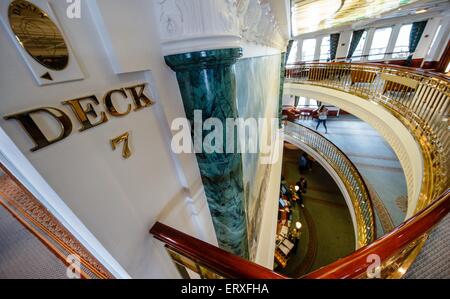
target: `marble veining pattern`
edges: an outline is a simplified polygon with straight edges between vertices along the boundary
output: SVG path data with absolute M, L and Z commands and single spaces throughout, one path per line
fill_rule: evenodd
M 194 110 L 201 110 L 203 119 L 214 117 L 220 119 L 225 123 L 225 118 L 237 118 L 236 95 L 236 83 L 234 63 L 242 55 L 242 49 L 228 49 L 204 51 L 165 56 L 166 63 L 176 72 L 186 114 L 191 124 L 193 137 L 194 124 Z M 230 154 L 224 153 L 207 153 L 203 152 L 196 154 L 197 159 L 219 245 L 222 248 L 245 258 L 248 258 L 247 233 L 247 227 L 245 213 L 243 180 L 241 155 L 237 153 Z M 223 143 L 224 149 L 230 140 L 227 135 Z M 203 136 L 207 135 L 209 131 L 204 131 Z

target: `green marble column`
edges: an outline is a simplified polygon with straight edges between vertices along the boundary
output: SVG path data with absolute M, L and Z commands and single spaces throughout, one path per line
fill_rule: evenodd
M 234 64 L 242 54 L 242 49 L 238 48 L 202 51 L 166 56 L 165 61 L 176 73 L 187 117 L 191 123 L 191 133 L 194 137 L 194 110 L 201 110 L 203 120 L 210 118 L 219 118 L 222 122 L 225 131 L 227 118 L 234 118 L 238 117 L 236 105 L 236 84 Z M 244 258 L 248 258 L 248 246 L 242 170 L 242 162 L 240 153 L 225 153 L 227 142 L 236 142 L 236 135 L 232 141 L 230 136 L 225 136 L 223 143 L 224 153 L 214 153 L 208 154 L 204 152 L 196 154 L 213 222 L 220 247 Z M 203 139 L 209 132 L 203 131 Z

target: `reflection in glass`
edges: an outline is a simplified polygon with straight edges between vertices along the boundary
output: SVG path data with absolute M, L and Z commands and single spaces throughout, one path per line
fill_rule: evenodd
M 9 6 L 8 14 L 10 25 L 20 45 L 38 62 L 42 65 L 52 70 L 62 70 L 68 65 L 68 49 L 65 43 L 64 39 L 56 25 L 52 21 L 45 12 L 30 2 L 22 0 L 15 0 Z
M 297 58 L 298 46 L 298 40 L 294 41 L 288 58 L 287 63 L 288 64 L 293 64 L 297 62 Z

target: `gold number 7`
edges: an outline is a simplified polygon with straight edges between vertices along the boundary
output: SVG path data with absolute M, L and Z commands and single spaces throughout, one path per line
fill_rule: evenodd
M 123 146 L 122 154 L 123 158 L 127 159 L 128 158 L 131 156 L 131 151 L 129 147 L 129 132 L 125 132 L 125 133 L 115 138 L 111 139 L 111 145 L 114 151 L 117 148 L 118 144 L 123 142 L 124 143 Z

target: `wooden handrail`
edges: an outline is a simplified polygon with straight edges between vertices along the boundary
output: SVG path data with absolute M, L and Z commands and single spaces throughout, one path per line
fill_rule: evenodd
M 389 259 L 415 240 L 419 238 L 430 230 L 450 212 L 450 187 L 436 201 L 383 237 L 345 257 L 302 277 L 308 279 L 334 279 L 357 278 L 366 273 L 368 265 L 367 257 L 372 254 L 377 254 L 382 261 Z M 182 254 L 228 278 L 259 279 L 287 279 L 287 277 L 230 253 L 210 244 L 195 238 L 157 221 L 150 231 L 152 235 L 170 248 Z
M 379 239 L 347 256 L 317 270 L 303 277 L 308 279 L 317 278 L 335 279 L 348 278 L 356 278 L 365 273 L 369 264 L 366 259 L 370 254 L 377 254 L 380 258 L 383 261 L 393 256 L 409 244 L 429 231 L 450 212 L 450 187 L 434 202 L 426 208 L 403 223 L 391 232 Z
M 302 277 L 309 279 L 333 279 L 356 278 L 366 273 L 369 264 L 366 258 L 372 254 L 377 254 L 382 261 L 386 260 L 395 255 L 409 244 L 429 231 L 450 212 L 450 187 L 436 201 L 383 237 L 345 257 Z M 149 232 L 157 239 L 164 243 L 170 248 L 182 254 L 228 278 L 261 279 L 287 279 L 287 277 L 225 251 L 217 247 L 188 235 L 157 221 Z
M 157 221 L 149 231 L 154 237 L 167 245 L 171 249 L 190 258 L 208 268 L 228 278 L 257 279 L 285 279 L 288 278 L 264 267 L 232 254 L 224 250 L 172 228 Z

